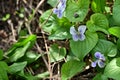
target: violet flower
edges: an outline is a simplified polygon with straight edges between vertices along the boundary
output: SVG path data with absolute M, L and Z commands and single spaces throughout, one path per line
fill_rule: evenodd
M 54 15 L 55 14 L 57 14 L 58 19 L 59 18 L 62 18 L 64 10 L 65 10 L 66 6 L 66 0 L 59 0 L 59 3 L 56 9 L 55 7 L 53 10 Z
M 105 66 L 105 62 L 104 64 L 105 60 L 105 59 L 104 55 L 99 52 L 97 52 L 93 55 L 96 57 L 96 61 L 92 62 L 91 65 L 92 67 L 96 67 L 97 63 L 99 67 L 102 68 Z
M 78 27 L 78 31 L 76 31 L 74 26 L 73 25 L 70 29 L 70 34 L 72 34 L 72 37 L 74 41 L 79 41 L 77 40 L 83 41 L 85 38 L 85 33 L 84 35 L 86 28 L 86 26 L 84 25 L 82 25 Z

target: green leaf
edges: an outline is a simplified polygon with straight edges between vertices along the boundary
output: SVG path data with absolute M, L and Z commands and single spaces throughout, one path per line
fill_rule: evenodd
M 2 21 L 6 21 L 10 18 L 10 14 L 6 14 L 2 19 Z
M 87 22 L 87 26 L 88 28 L 91 32 L 100 31 L 101 31 L 107 34 L 109 34 L 107 30 L 108 30 L 109 26 L 108 27 L 109 24 L 107 19 L 105 15 L 98 13 L 94 14 L 89 18 L 91 19 Z
M 37 60 L 41 55 L 42 54 L 38 54 L 32 51 L 27 51 L 29 52 L 26 52 L 25 56 L 24 56 L 17 61 L 22 61 L 20 62 L 24 61 L 27 61 L 28 65 L 29 64 Z
M 117 48 L 116 45 L 109 41 L 105 40 L 99 39 L 97 44 L 93 50 L 93 53 L 98 52 L 98 51 L 105 55 L 110 56 L 108 57 L 112 57 L 116 56 L 117 52 Z
M 120 37 L 117 41 L 117 47 L 120 51 Z
M 24 46 L 29 42 L 31 42 L 30 46 L 29 47 L 29 48 L 33 47 L 34 44 L 36 40 L 37 36 L 32 34 L 33 35 L 29 35 L 26 39 L 19 39 L 19 41 L 13 45 L 17 47 Z
M 23 57 L 30 45 L 30 42 L 29 42 L 23 47 L 17 48 L 14 53 L 10 53 L 13 55 L 10 55 L 9 59 L 11 62 L 16 61 L 22 57 Z
M 28 61 L 26 62 L 31 63 L 37 60 L 41 55 L 36 53 L 32 51 L 30 51 L 26 53 L 26 56 L 25 61 Z
M 30 43 L 30 44 L 28 48 L 29 50 L 32 46 L 33 48 L 33 46 L 35 42 L 37 37 L 35 36 L 37 35 L 31 35 L 29 36 L 25 39 L 20 39 L 17 43 L 13 44 L 11 48 L 4 54 L 7 55 L 8 55 L 12 53 L 18 48 L 23 47 L 27 44 L 28 44 L 29 41 Z
M 120 13 L 120 0 L 115 0 L 113 7 L 113 18 L 116 23 L 116 24 L 120 25 L 120 17 L 119 19 L 120 15 L 120 14 L 117 13 Z
M 10 66 L 9 67 L 9 71 L 7 71 L 11 74 L 15 74 L 17 72 L 21 71 L 26 67 L 27 63 L 26 61 L 22 62 L 14 63 Z
M 75 56 L 82 60 L 95 46 L 98 40 L 98 37 L 96 33 L 92 33 L 88 31 L 87 31 L 85 35 L 86 35 L 86 39 L 83 41 L 75 41 L 71 40 L 70 43 L 70 47 L 72 51 Z
M 52 7 L 56 7 L 59 0 L 47 0 L 47 3 L 51 5 Z
M 66 53 L 66 49 L 64 47 L 58 48 L 60 47 L 56 44 L 55 44 L 51 46 L 50 49 L 50 55 L 49 53 L 50 57 L 50 61 L 53 62 L 61 60 L 65 57 Z
M 106 0 L 92 0 L 92 2 L 91 6 L 93 11 L 97 13 L 103 13 L 105 10 L 105 4 Z
M 39 20 L 40 21 L 40 25 L 43 24 L 47 20 L 47 22 L 42 26 L 41 27 L 44 31 L 47 32 L 51 34 L 52 33 L 52 31 L 54 31 L 61 26 L 58 23 L 59 22 L 59 19 L 57 18 L 57 16 L 53 15 L 50 16 L 50 15 L 52 11 L 52 10 L 47 10 L 46 12 L 44 12 L 44 14 L 42 14 Z M 49 16 L 50 16 L 50 17 Z M 49 18 L 49 19 L 48 19 Z
M 61 73 L 62 75 L 62 80 L 68 80 L 69 79 L 79 72 L 81 72 L 84 68 L 85 64 L 86 63 L 75 60 L 71 60 L 67 62 L 62 65 Z
M 47 71 L 48 72 L 44 72 L 40 74 L 36 74 L 38 75 L 34 76 L 40 79 L 44 79 L 43 78 L 49 77 L 50 73 Z
M 120 58 L 118 58 L 116 62 L 117 66 L 119 66 L 120 68 Z
M 106 76 L 101 73 L 97 73 L 97 75 L 91 80 L 108 80 L 108 78 Z
M 82 22 L 85 18 L 88 12 L 89 6 L 89 2 L 90 4 L 89 0 L 68 0 L 67 3 L 65 14 L 65 15 L 68 19 L 70 22 Z M 80 16 L 76 18 L 75 17 L 75 16 L 73 15 L 77 14 Z
M 3 56 L 3 50 L 0 49 L 0 60 L 2 60 Z
M 111 34 L 119 38 L 120 38 L 120 27 L 110 27 L 112 28 L 108 28 L 110 29 L 108 30 L 110 34 Z
M 7 72 L 8 68 L 7 64 L 5 62 L 1 61 L 0 62 L 0 80 L 8 80 Z
M 61 40 L 68 38 L 70 38 L 69 27 L 70 29 L 71 24 L 68 19 L 67 19 L 64 17 L 60 19 L 59 20 L 55 14 L 54 14 L 50 16 L 50 18 L 49 15 L 51 14 L 51 10 L 49 10 L 45 12 L 40 18 L 40 23 L 43 24 L 47 19 L 47 22 L 43 25 L 41 26 L 44 31 L 49 33 L 50 34 L 49 39 L 50 40 L 58 39 Z M 48 18 L 49 16 L 49 19 Z
M 120 58 L 114 58 L 111 62 L 110 60 L 110 64 L 109 62 L 105 68 L 104 73 L 104 75 L 110 78 L 112 78 L 116 80 L 120 80 L 120 66 L 118 66 L 116 62 L 120 59 Z M 119 62 L 119 64 L 120 64 L 120 63 Z
M 55 39 L 60 40 L 67 39 L 71 37 L 70 33 L 69 32 L 69 28 L 61 28 L 59 29 L 54 33 L 49 36 L 49 40 L 57 40 Z

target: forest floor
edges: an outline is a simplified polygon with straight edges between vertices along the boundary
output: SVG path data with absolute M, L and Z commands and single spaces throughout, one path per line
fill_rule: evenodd
M 48 49 L 50 45 L 50 44 L 57 43 L 60 45 L 67 47 L 66 45 L 70 44 L 69 43 L 65 41 L 52 41 L 48 40 L 48 34 L 42 31 L 39 25 L 39 17 L 47 10 L 51 8 L 50 5 L 47 4 L 47 0 L 0 0 L 0 49 L 1 49 L 5 52 L 10 48 L 12 44 L 16 43 L 20 37 L 19 38 L 19 34 L 20 30 L 26 30 L 26 33 L 30 34 L 34 34 L 37 35 L 37 39 L 36 44 L 33 48 L 32 50 L 39 53 L 42 52 L 43 52 L 47 53 Z M 28 66 L 29 68 L 30 66 L 33 72 L 33 75 L 35 75 L 39 73 L 41 73 L 47 70 L 47 68 L 45 64 L 46 61 L 47 63 L 47 59 L 48 58 L 44 57 L 29 65 Z M 96 73 L 95 72 L 92 68 L 90 68 L 85 70 L 81 73 L 79 73 L 72 78 L 71 80 L 92 80 Z M 54 80 L 60 80 L 60 75 L 58 67 L 62 68 L 61 67 L 61 64 L 65 61 L 61 61 L 61 62 L 51 64 L 51 66 L 54 66 L 52 71 L 53 77 Z M 40 68 L 34 70 L 33 68 L 34 64 L 38 63 L 40 62 L 44 63 L 40 66 Z M 33 16 L 31 19 L 29 19 L 31 14 L 33 14 Z M 33 9 L 36 12 L 34 13 L 33 13 Z M 24 39 L 27 36 L 23 36 Z M 50 80 L 48 79 L 50 78 L 46 79 L 44 80 Z M 6 20 L 3 19 L 7 18 L 6 19 Z

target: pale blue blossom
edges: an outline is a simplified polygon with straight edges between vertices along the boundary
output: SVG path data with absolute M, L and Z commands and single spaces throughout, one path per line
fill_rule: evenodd
M 105 63 L 105 59 L 104 55 L 99 52 L 96 52 L 94 55 L 96 59 L 96 61 L 92 62 L 91 65 L 92 67 L 96 67 L 97 63 L 99 67 L 102 68 L 106 65 L 105 64 L 104 61 Z
M 82 41 L 85 40 L 85 33 L 84 35 L 86 28 L 86 26 L 85 25 L 81 25 L 80 27 L 79 25 L 77 32 L 74 26 L 73 25 L 70 29 L 70 34 L 71 34 L 74 41 L 78 41 L 78 40 Z
M 59 0 L 59 3 L 57 7 L 53 9 L 53 13 L 56 14 L 58 18 L 62 18 L 64 10 L 65 10 L 66 6 L 66 0 Z

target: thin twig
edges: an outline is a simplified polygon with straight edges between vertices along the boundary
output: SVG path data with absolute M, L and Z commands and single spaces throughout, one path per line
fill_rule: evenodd
M 46 39 L 44 34 L 42 34 L 44 40 L 45 46 L 47 52 L 48 62 L 50 75 L 50 80 L 52 79 L 52 75 L 51 64 L 49 53 L 47 44 Z
M 41 0 L 38 4 L 34 11 L 32 15 L 32 17 L 34 17 L 39 8 L 44 2 L 46 0 Z M 29 20 L 29 23 L 31 23 L 31 22 L 33 18 Z
M 37 42 L 35 44 L 37 48 L 39 53 L 42 54 L 42 51 Z M 44 61 L 47 68 L 49 70 L 48 64 L 44 56 L 42 56 L 43 61 Z M 28 30 L 29 34 L 33 34 L 32 33 L 28 24 L 26 22 L 26 27 Z
M 49 71 L 49 66 L 43 54 L 42 57 L 42 58 L 45 63 L 46 66 Z M 39 53 L 40 53 L 41 55 L 42 51 L 37 42 L 35 44 L 37 48 Z
M 8 20 L 8 24 L 10 25 L 12 33 L 12 38 L 14 42 L 17 42 L 15 37 L 15 35 L 16 37 L 15 32 L 12 21 L 10 20 Z

